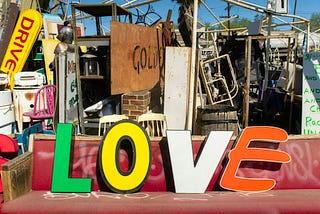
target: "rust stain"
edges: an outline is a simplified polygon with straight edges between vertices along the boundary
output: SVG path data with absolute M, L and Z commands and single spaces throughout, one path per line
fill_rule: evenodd
M 31 93 L 25 93 L 25 96 L 26 100 L 33 100 L 34 97 L 34 93 L 30 92 Z

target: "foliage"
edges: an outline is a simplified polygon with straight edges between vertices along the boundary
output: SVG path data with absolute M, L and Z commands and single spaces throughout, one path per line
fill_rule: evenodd
M 318 12 L 314 12 L 316 13 L 312 13 L 310 20 L 311 24 L 311 31 L 314 31 L 320 28 L 320 13 Z
M 230 22 L 230 28 L 238 28 L 247 27 L 249 25 L 250 21 L 248 18 L 240 18 L 242 19 L 237 18 L 236 19 L 232 19 Z M 212 28 L 208 28 L 211 30 L 218 29 L 222 29 L 224 28 L 220 25 L 218 25 L 214 27 L 214 29 Z M 225 23 L 226 26 L 229 24 Z
M 319 12 L 315 12 L 311 14 L 310 22 L 311 32 L 312 32 L 320 28 L 320 14 Z M 305 24 L 301 24 L 296 27 L 299 27 L 301 29 L 306 31 L 307 29 L 307 25 Z
M 236 19 L 232 20 L 230 24 L 230 28 L 238 28 L 245 27 L 249 25 L 250 21 L 248 18 L 243 18 L 239 19 Z

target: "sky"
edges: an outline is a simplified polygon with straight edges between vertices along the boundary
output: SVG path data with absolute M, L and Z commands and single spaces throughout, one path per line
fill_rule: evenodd
M 207 23 L 213 23 L 217 21 L 215 19 L 211 13 L 213 13 L 217 17 L 221 19 L 222 16 L 227 16 L 227 3 L 221 0 L 205 0 L 206 5 L 208 6 L 211 12 L 205 7 L 200 5 L 198 13 L 198 18 L 200 22 Z M 161 0 L 151 4 L 152 10 L 161 16 L 164 21 L 166 19 L 169 9 L 173 10 L 171 19 L 176 25 L 178 15 L 179 5 L 171 0 Z M 297 0 L 296 14 L 305 18 L 310 18 L 313 12 L 319 12 L 320 4 L 319 0 Z M 230 15 L 237 15 L 241 18 L 247 18 L 252 21 L 257 12 L 246 9 L 236 6 L 232 6 L 230 11 Z M 245 0 L 248 2 L 261 6 L 265 7 L 268 0 Z M 288 0 L 288 4 L 289 14 L 294 14 L 294 4 L 295 0 Z M 80 0 L 80 3 L 84 4 L 101 3 L 103 0 Z M 113 0 L 120 5 L 122 5 L 130 0 Z M 145 12 L 147 11 L 147 6 L 142 6 L 138 8 Z M 149 16 L 152 20 L 156 20 L 158 17 L 154 14 Z M 133 14 L 137 14 L 137 9 L 131 9 Z M 143 0 L 139 0 L 135 2 L 143 2 Z

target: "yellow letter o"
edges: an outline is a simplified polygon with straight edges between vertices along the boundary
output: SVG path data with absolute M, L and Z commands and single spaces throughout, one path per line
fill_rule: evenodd
M 138 191 L 143 185 L 148 176 L 151 164 L 151 149 L 149 137 L 145 131 L 137 122 L 129 120 L 122 120 L 122 121 L 115 123 L 107 132 L 100 146 L 98 162 L 100 171 L 105 185 L 111 190 L 118 193 L 130 193 Z M 122 171 L 118 159 L 122 143 L 129 143 L 132 149 L 132 162 L 128 172 L 126 173 Z

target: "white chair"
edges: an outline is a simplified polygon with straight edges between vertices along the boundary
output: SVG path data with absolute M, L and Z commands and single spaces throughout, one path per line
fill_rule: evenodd
M 101 133 L 101 128 L 103 128 L 103 134 L 105 134 L 107 128 L 111 126 L 114 123 L 121 120 L 125 119 L 129 119 L 128 116 L 124 115 L 120 115 L 115 114 L 111 115 L 106 115 L 100 118 L 99 118 L 98 135 L 99 137 Z
M 164 114 L 158 113 L 145 113 L 147 114 L 143 114 L 138 117 L 138 123 L 142 125 L 143 126 L 150 137 L 162 136 L 166 136 L 167 122 L 166 117 Z

